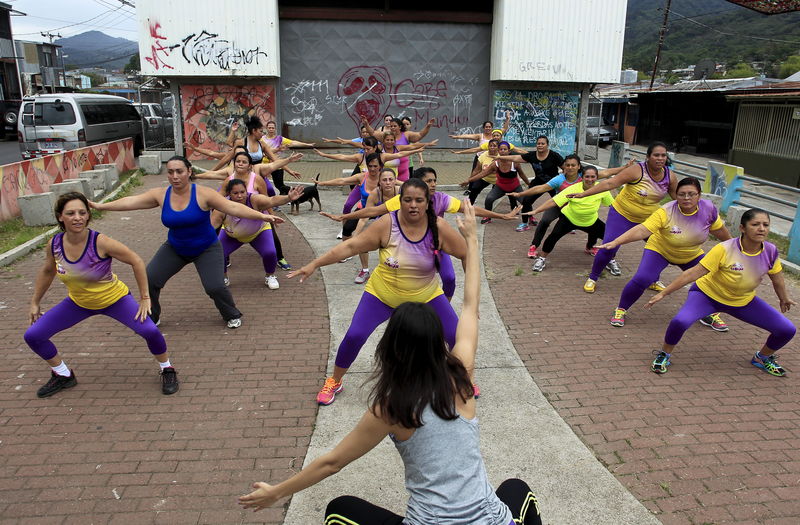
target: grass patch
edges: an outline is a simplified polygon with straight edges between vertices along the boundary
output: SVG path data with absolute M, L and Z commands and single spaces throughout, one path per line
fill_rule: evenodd
M 517 276 L 523 276 L 525 272 L 524 271 L 522 267 L 518 266 L 516 268 L 515 266 L 514 275 Z
M 26 226 L 21 217 L 0 222 L 0 253 L 4 253 L 46 232 L 54 227 L 54 225 L 36 226 Z M 126 188 L 114 197 L 113 201 L 131 194 L 135 188 L 143 184 L 141 177 L 142 173 L 138 168 L 124 172 L 120 177 L 120 184 L 124 184 L 130 179 Z M 102 216 L 102 212 L 92 210 L 92 219 L 98 219 Z

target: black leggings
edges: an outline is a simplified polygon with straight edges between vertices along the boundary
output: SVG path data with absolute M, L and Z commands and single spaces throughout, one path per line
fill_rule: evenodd
M 290 189 L 284 182 L 284 169 L 279 169 L 273 171 L 271 175 L 272 177 L 273 184 L 278 191 L 282 195 L 287 195 Z
M 285 257 L 282 251 L 282 246 L 279 238 L 277 232 L 275 225 L 273 225 L 271 229 L 272 231 L 276 253 L 276 257 L 279 261 Z
M 477 179 L 479 180 L 471 182 L 468 186 L 470 203 L 474 205 L 475 202 L 480 193 L 487 187 L 491 184 L 482 179 Z
M 343 223 L 342 230 L 342 236 L 346 238 L 352 237 L 353 234 L 358 224 L 359 219 L 348 219 Z
M 539 220 L 531 245 L 534 246 L 541 247 L 541 243 L 544 238 L 551 223 L 557 219 L 563 216 L 560 211 L 560 208 L 556 207 L 554 208 L 550 208 L 545 211 Z
M 404 518 L 394 513 L 353 496 L 340 496 L 331 501 L 326 508 L 324 525 L 401 525 Z M 536 498 L 527 484 L 523 481 L 512 478 L 503 482 L 496 491 L 498 498 L 510 508 L 514 524 L 527 525 L 541 525 L 541 519 Z
M 485 209 L 491 211 L 496 200 L 501 198 L 506 195 L 507 192 L 495 185 L 485 199 Z M 513 197 L 509 196 L 508 197 L 512 211 L 516 207 L 517 203 L 517 199 Z M 519 185 L 511 192 L 522 192 L 522 187 Z
M 598 239 L 603 238 L 605 230 L 605 225 L 603 221 L 598 218 L 591 226 L 577 226 L 571 222 L 568 218 L 562 216 L 556 224 L 553 230 L 544 243 L 541 250 L 545 253 L 551 253 L 556 243 L 565 235 L 571 231 L 576 229 L 587 232 L 588 236 L 586 246 L 587 250 L 594 246 Z

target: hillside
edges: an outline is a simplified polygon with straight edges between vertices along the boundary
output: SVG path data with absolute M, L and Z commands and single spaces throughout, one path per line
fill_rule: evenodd
M 96 66 L 110 69 L 115 68 L 121 68 L 128 63 L 130 56 L 139 51 L 137 42 L 121 38 L 111 37 L 99 31 L 90 31 L 74 36 L 55 40 L 56 44 L 63 46 L 63 52 L 66 56 L 64 64 L 82 67 L 91 67 Z
M 661 69 L 678 68 L 693 64 L 704 58 L 709 58 L 723 64 L 731 64 L 743 61 L 753 61 L 766 62 L 768 76 L 772 64 L 784 60 L 788 55 L 800 54 L 800 12 L 767 16 L 722 0 L 672 0 L 668 31 L 662 52 Z M 625 36 L 623 66 L 647 72 L 652 70 L 659 32 L 663 18 L 664 0 L 629 0 Z M 742 35 L 793 42 L 772 42 L 750 38 Z

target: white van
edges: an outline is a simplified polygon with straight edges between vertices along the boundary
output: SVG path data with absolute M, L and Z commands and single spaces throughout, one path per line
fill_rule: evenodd
M 19 144 L 23 160 L 130 137 L 134 140 L 134 153 L 138 155 L 143 147 L 141 117 L 131 102 L 124 98 L 108 95 L 77 93 L 63 93 L 59 94 L 46 94 L 23 98 L 18 126 Z

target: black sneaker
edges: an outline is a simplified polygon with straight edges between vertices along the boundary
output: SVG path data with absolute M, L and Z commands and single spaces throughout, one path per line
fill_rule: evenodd
M 177 374 L 176 370 L 172 367 L 167 367 L 161 370 L 162 392 L 165 395 L 170 395 L 176 393 L 179 389 L 179 382 L 177 378 Z
M 51 378 L 45 385 L 38 389 L 37 396 L 40 398 L 48 397 L 53 395 L 63 389 L 74 387 L 77 383 L 75 375 L 72 370 L 69 377 L 59 375 L 51 371 Z

